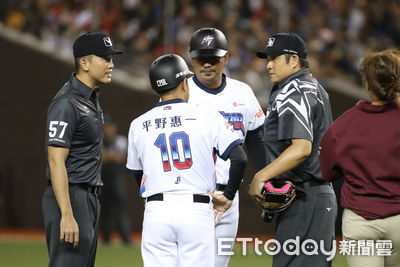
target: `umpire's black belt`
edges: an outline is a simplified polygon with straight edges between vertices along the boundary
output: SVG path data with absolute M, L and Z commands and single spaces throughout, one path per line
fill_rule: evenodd
M 309 180 L 304 182 L 298 183 L 294 183 L 296 187 L 303 188 L 313 187 L 315 186 L 328 185 L 329 183 L 330 182 L 322 181 L 318 181 L 314 179 L 313 180 Z
M 91 193 L 97 197 L 100 196 L 101 191 L 101 187 L 99 186 L 93 186 L 83 183 L 69 183 L 69 187 L 78 187 L 83 189 L 90 193 Z M 50 186 L 52 186 L 52 184 L 50 180 L 48 182 L 49 187 Z
M 210 203 L 210 197 L 206 195 L 194 194 L 193 195 L 193 202 L 200 203 Z M 147 198 L 147 202 L 152 201 L 162 201 L 164 200 L 164 196 L 162 193 L 158 193 L 158 194 L 153 195 Z

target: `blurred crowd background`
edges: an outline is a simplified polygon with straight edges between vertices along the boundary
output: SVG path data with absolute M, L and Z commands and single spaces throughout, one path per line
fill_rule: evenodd
M 360 85 L 361 81 L 357 67 L 361 56 L 367 49 L 383 49 L 400 45 L 400 1 L 396 0 L 215 0 L 90 0 L 0 0 L 0 22 L 10 28 L 36 36 L 48 46 L 57 49 L 58 53 L 66 53 L 72 55 L 71 49 L 74 39 L 81 33 L 92 30 L 104 31 L 112 37 L 115 47 L 124 50 L 124 56 L 115 59 L 117 67 L 125 70 L 134 76 L 147 78 L 148 65 L 159 55 L 172 52 L 179 54 L 189 61 L 188 46 L 190 38 L 194 31 L 202 27 L 215 27 L 221 29 L 227 37 L 230 56 L 229 64 L 226 71 L 230 76 L 248 82 L 253 88 L 262 105 L 266 106 L 265 100 L 266 90 L 269 86 L 264 61 L 255 57 L 255 51 L 264 48 L 269 36 L 277 32 L 291 31 L 299 34 L 306 41 L 309 52 L 309 59 L 312 73 L 322 82 L 328 78 L 336 78 Z
M 271 86 L 266 69 L 266 61 L 255 57 L 255 51 L 265 48 L 269 37 L 275 33 L 291 31 L 303 37 L 307 44 L 311 71 L 329 91 L 334 118 L 355 104 L 355 100 L 368 96 L 362 87 L 358 67 L 361 56 L 368 50 L 378 50 L 400 46 L 400 0 L 186 0 L 0 0 L 0 48 L 4 53 L 0 66 L 0 72 L 5 77 L 0 92 L 0 122 L 5 131 L 0 131 L 1 152 L 0 157 L 0 227 L 42 227 L 41 204 L 41 195 L 46 182 L 43 176 L 45 172 L 44 141 L 45 112 L 51 98 L 68 78 L 73 66 L 72 44 L 76 37 L 87 31 L 104 31 L 111 36 L 115 47 L 124 51 L 123 56 L 115 57 L 116 69 L 113 76 L 112 90 L 103 90 L 101 99 L 103 110 L 113 115 L 119 125 L 122 133 L 126 134 L 131 120 L 151 107 L 158 99 L 152 91 L 148 82 L 148 67 L 154 59 L 164 53 L 177 53 L 190 62 L 189 41 L 194 31 L 202 27 L 217 27 L 227 36 L 230 59 L 225 71 L 227 75 L 250 84 L 264 109 L 268 102 L 268 90 Z M 242 220 L 238 228 L 240 233 L 272 233 L 272 226 L 254 218 L 259 212 L 242 187 L 241 208 Z M 133 231 L 141 231 L 143 207 L 133 180 L 128 180 L 129 209 Z M 247 181 L 254 174 L 248 168 Z M 340 190 L 336 190 L 339 198 Z

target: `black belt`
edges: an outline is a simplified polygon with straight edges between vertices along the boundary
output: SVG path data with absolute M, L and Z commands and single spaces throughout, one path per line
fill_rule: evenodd
M 87 184 L 81 183 L 69 183 L 69 187 L 78 187 L 83 189 L 90 193 L 91 193 L 97 197 L 100 196 L 101 191 L 101 187 L 99 186 L 92 186 Z M 49 180 L 48 183 L 49 186 L 52 186 L 51 180 Z
M 210 203 L 210 197 L 205 195 L 195 194 L 193 194 L 193 202 L 200 203 Z M 147 198 L 147 202 L 152 201 L 163 201 L 164 197 L 162 193 L 160 193 L 151 196 Z
M 221 184 L 217 183 L 216 186 L 216 191 L 225 191 L 227 185 L 223 184 Z
M 325 185 L 329 184 L 329 182 L 323 181 L 312 180 L 308 180 L 308 181 L 297 183 L 295 183 L 295 186 L 298 187 L 302 188 L 309 187 Z

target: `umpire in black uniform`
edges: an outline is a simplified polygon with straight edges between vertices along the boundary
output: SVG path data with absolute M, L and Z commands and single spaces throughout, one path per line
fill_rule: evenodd
M 269 180 L 274 183 L 279 183 L 279 180 L 289 181 L 294 184 L 303 195 L 292 202 L 288 208 L 276 214 L 274 218 L 275 226 L 275 238 L 283 248 L 291 240 L 300 243 L 299 253 L 283 249 L 273 257 L 273 267 L 331 266 L 331 262 L 323 252 L 331 252 L 334 238 L 335 222 L 337 211 L 336 199 L 331 185 L 325 182 L 320 171 L 318 154 L 320 142 L 323 135 L 332 122 L 332 118 L 328 94 L 315 78 L 313 78 L 308 69 L 307 52 L 304 41 L 297 35 L 293 33 L 279 33 L 269 38 L 266 49 L 258 52 L 257 57 L 266 58 L 268 62 L 267 67 L 271 80 L 274 84 L 271 91 L 269 105 L 264 126 L 264 140 L 267 162 L 267 166 L 255 175 L 250 187 L 249 192 L 256 201 L 263 199 L 261 192 L 264 183 Z
M 48 185 L 43 196 L 42 204 L 48 251 L 50 259 L 49 266 L 66 267 L 90 267 L 94 266 L 96 252 L 100 209 L 98 197 L 102 183 L 100 175 L 102 158 L 103 132 L 103 114 L 98 101 L 99 85 L 111 83 L 111 74 L 114 67 L 111 55 L 123 53 L 113 49 L 111 39 L 102 32 L 89 32 L 78 37 L 74 43 L 73 50 L 75 61 L 75 70 L 70 79 L 61 89 L 51 101 L 47 113 L 46 143 L 48 164 L 47 169 Z

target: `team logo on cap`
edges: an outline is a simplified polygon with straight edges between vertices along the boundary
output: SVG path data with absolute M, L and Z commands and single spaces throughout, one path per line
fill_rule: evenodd
M 112 43 L 110 37 L 104 37 L 103 40 L 106 47 L 112 47 Z
M 272 47 L 274 43 L 275 39 L 276 38 L 269 38 L 267 47 Z
M 208 35 L 204 36 L 204 37 L 201 43 L 202 44 L 206 44 L 208 46 L 210 45 L 214 38 L 214 36 L 212 35 Z

